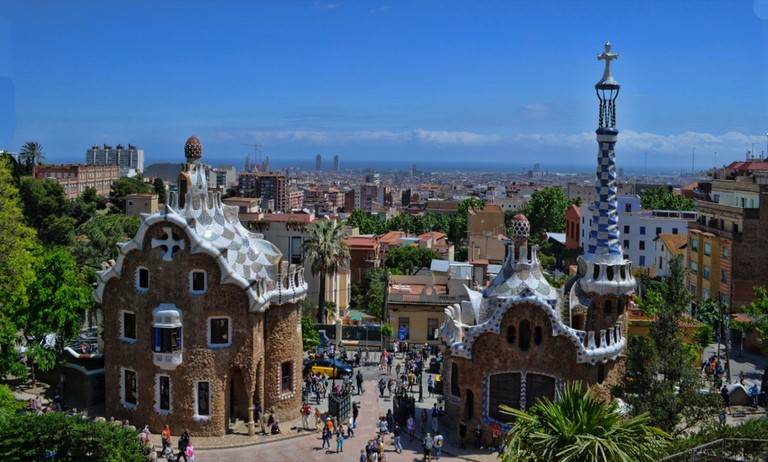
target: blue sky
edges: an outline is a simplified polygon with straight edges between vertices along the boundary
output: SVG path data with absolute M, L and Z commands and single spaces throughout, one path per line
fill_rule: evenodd
M 746 1 L 354 1 L 52 1 L 6 0 L 0 4 L 0 149 L 15 151 L 28 139 L 42 143 L 49 162 L 82 162 L 90 144 L 133 144 L 145 149 L 146 163 L 182 160 L 184 141 L 193 133 L 203 141 L 205 161 L 242 161 L 250 143 L 259 143 L 277 166 L 296 158 L 309 164 L 319 152 L 328 164 L 335 153 L 345 162 L 402 161 L 405 169 L 411 164 L 476 161 L 500 166 L 541 164 L 551 169 L 564 165 L 594 166 L 597 150 L 594 133 L 598 115 L 594 84 L 601 78 L 604 65 L 595 58 L 609 39 L 620 58 L 612 64 L 613 76 L 622 84 L 617 113 L 619 167 L 643 170 L 647 151 L 648 167 L 690 171 L 693 151 L 697 169 L 725 163 L 745 156 L 745 149 L 766 150 L 768 127 L 768 0 Z

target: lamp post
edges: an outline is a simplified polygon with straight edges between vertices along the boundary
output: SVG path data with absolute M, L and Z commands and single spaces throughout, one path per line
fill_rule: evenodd
M 332 369 L 332 394 L 335 388 L 335 380 L 337 373 L 336 369 L 335 356 L 335 347 L 332 343 L 329 347 L 329 353 L 331 357 Z

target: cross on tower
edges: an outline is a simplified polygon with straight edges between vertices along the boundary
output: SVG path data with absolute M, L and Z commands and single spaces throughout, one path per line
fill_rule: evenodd
M 164 239 L 159 239 L 153 238 L 151 244 L 151 248 L 164 247 L 165 252 L 162 258 L 165 261 L 171 261 L 173 254 L 175 248 L 184 249 L 185 245 L 184 241 L 181 239 L 174 239 L 173 236 L 171 227 L 163 227 L 163 231 L 167 234 Z
M 619 56 L 618 53 L 610 53 L 611 47 L 611 43 L 606 41 L 605 46 L 605 52 L 597 56 L 597 60 L 605 60 L 605 68 L 602 80 L 604 82 L 608 81 L 613 79 L 611 74 L 610 65 L 611 60 L 618 59 Z

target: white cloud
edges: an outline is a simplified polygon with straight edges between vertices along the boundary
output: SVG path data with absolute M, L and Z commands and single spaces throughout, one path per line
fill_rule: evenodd
M 373 9 L 370 10 L 369 13 L 370 16 L 381 14 L 387 11 L 391 8 L 389 5 L 383 5 L 383 6 Z
M 329 3 L 325 5 L 325 9 L 330 10 L 338 8 L 340 5 L 337 3 Z
M 216 136 L 220 141 L 245 140 L 258 140 L 263 143 L 290 142 L 321 145 L 378 143 L 391 144 L 417 143 L 423 145 L 459 147 L 506 146 L 531 150 L 544 149 L 571 152 L 575 151 L 590 152 L 596 149 L 594 132 L 584 132 L 572 134 L 552 133 L 525 133 L 509 135 L 493 134 L 484 134 L 466 131 L 430 130 L 420 128 L 406 131 L 372 130 L 341 131 L 303 130 L 278 129 L 274 130 L 219 131 Z M 722 154 L 722 159 L 739 158 L 754 144 L 757 155 L 766 148 L 766 138 L 762 136 L 752 136 L 737 132 L 718 134 L 695 132 L 668 135 L 624 130 L 619 135 L 617 150 L 628 152 L 645 152 L 679 158 L 690 156 L 693 148 L 699 156 L 711 155 L 715 152 Z

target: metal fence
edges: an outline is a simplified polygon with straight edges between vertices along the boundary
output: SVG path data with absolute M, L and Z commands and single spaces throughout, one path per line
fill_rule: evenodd
M 751 462 L 764 462 L 768 461 L 768 440 L 764 440 L 733 438 L 727 438 L 718 440 L 666 457 L 661 461 L 676 462 L 734 462 L 738 461 Z
M 342 341 L 358 342 L 371 345 L 379 344 L 381 340 L 380 325 L 365 324 L 363 325 L 342 325 Z M 336 324 L 315 324 L 315 327 L 318 332 L 324 330 L 328 338 L 332 340 L 336 340 Z

